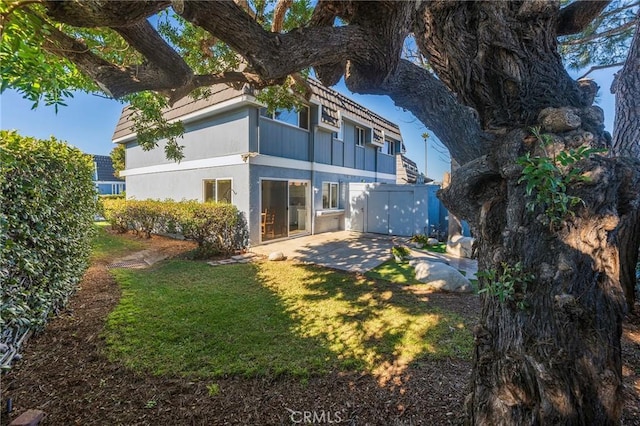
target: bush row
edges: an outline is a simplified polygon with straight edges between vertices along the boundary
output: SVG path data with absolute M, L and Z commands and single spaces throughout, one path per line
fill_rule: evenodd
M 55 139 L 43 140 L 20 136 L 14 131 L 0 131 L 0 283 L 0 327 L 2 331 L 1 342 L 11 344 L 24 330 L 42 327 L 50 315 L 60 309 L 75 290 L 88 264 L 94 216 L 96 212 L 95 191 L 93 180 L 93 162 L 92 157 Z
M 235 206 L 227 203 L 202 203 L 195 201 L 175 201 L 103 199 L 102 204 L 103 216 L 110 222 L 113 229 L 119 232 L 126 232 L 130 230 L 139 235 L 148 238 L 154 233 L 159 234 L 181 234 L 187 239 L 197 242 L 198 246 L 198 257 L 204 257 L 222 254 L 229 254 L 246 248 L 248 244 L 248 229 L 246 219 L 243 213 L 239 212 Z

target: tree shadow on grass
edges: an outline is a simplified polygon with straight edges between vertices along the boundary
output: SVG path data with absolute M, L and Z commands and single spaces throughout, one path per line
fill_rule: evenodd
M 260 267 L 259 278 L 262 283 L 280 297 L 289 314 L 296 322 L 295 333 L 301 336 L 317 339 L 337 357 L 342 368 L 357 369 L 376 375 L 381 383 L 398 377 L 412 363 L 420 359 L 465 358 L 469 358 L 472 345 L 470 326 L 458 315 L 429 303 L 422 297 L 396 284 L 370 279 L 360 276 L 309 265 L 286 263 L 262 263 Z

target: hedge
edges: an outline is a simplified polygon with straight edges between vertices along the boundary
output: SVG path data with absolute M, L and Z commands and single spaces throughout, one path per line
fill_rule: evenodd
M 41 328 L 50 316 L 66 304 L 68 298 L 75 290 L 88 264 L 94 216 L 96 212 L 96 194 L 92 177 L 94 168 L 92 158 L 77 149 L 55 139 L 43 140 L 21 136 L 14 131 L 2 131 L 0 135 L 0 280 L 2 284 L 0 291 L 1 300 L 0 313 L 1 342 L 11 344 L 24 330 Z
M 202 257 L 224 254 L 228 254 L 245 249 L 248 245 L 248 231 L 246 219 L 243 213 L 239 212 L 235 206 L 227 203 L 202 203 L 195 201 L 185 201 L 177 202 L 169 200 L 164 201 L 154 200 L 123 200 L 103 199 L 102 203 L 104 216 L 118 232 L 125 232 L 130 230 L 139 235 L 148 238 L 154 233 L 163 234 L 181 234 L 187 239 L 195 241 L 198 245 L 197 256 Z

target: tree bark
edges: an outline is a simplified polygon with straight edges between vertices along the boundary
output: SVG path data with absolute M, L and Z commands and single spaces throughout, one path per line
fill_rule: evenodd
M 640 12 L 636 19 L 636 27 L 634 35 L 625 65 L 615 78 L 611 90 L 616 96 L 615 119 L 612 146 L 612 155 L 633 158 L 640 160 L 640 71 Z M 620 281 L 624 289 L 628 307 L 631 312 L 634 308 L 636 297 L 636 269 L 639 257 L 640 245 L 640 205 L 636 205 L 622 217 L 617 233 L 620 256 Z
M 497 279 L 480 278 L 480 287 L 488 291 L 482 295 L 482 315 L 475 332 L 474 367 L 467 407 L 471 424 L 486 425 L 561 424 L 565 425 L 618 424 L 620 419 L 622 382 L 620 342 L 624 297 L 619 280 L 619 254 L 614 232 L 624 212 L 640 201 L 639 164 L 595 156 L 576 165 L 590 180 L 570 185 L 567 192 L 583 200 L 558 226 L 550 227 L 544 208 L 539 205 L 530 213 L 526 203 L 533 200 L 520 180 L 523 168 L 515 161 L 526 152 L 545 156 L 539 141 L 530 136 L 529 127 L 539 125 L 554 141 L 546 150 L 556 152 L 579 147 L 601 147 L 607 144 L 602 109 L 590 106 L 594 87 L 579 85 L 568 77 L 556 52 L 557 5 L 543 2 L 427 2 L 416 30 L 417 41 L 439 77 L 464 103 L 477 109 L 482 129 L 495 135 L 484 156 L 462 164 L 448 188 L 439 193 L 448 210 L 469 222 L 477 241 L 479 270 L 496 275 Z M 557 108 L 556 120 L 549 120 L 549 106 Z

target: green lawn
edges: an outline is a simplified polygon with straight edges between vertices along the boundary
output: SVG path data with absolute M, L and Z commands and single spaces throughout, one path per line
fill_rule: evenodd
M 396 262 L 393 258 L 383 263 L 365 274 L 368 278 L 379 279 L 399 284 L 414 284 L 419 282 L 415 278 L 415 272 L 414 268 L 410 266 L 408 262 Z
M 110 234 L 107 230 L 110 226 L 108 222 L 97 222 L 95 225 L 96 233 L 92 241 L 92 249 L 91 260 L 94 261 L 108 260 L 118 256 L 124 256 L 126 253 L 137 250 L 142 250 L 145 245 L 141 242 L 125 238 L 123 236 Z
M 334 368 L 378 372 L 390 366 L 403 366 L 425 357 L 468 357 L 472 346 L 471 333 L 460 317 L 430 306 L 396 285 L 289 262 L 270 262 L 212 267 L 204 263 L 173 259 L 151 270 L 114 270 L 115 277 L 123 289 L 123 296 L 119 305 L 109 317 L 105 333 L 110 358 L 121 360 L 133 370 L 158 374 L 176 374 L 200 377 L 218 377 L 226 375 L 262 376 L 319 374 Z

